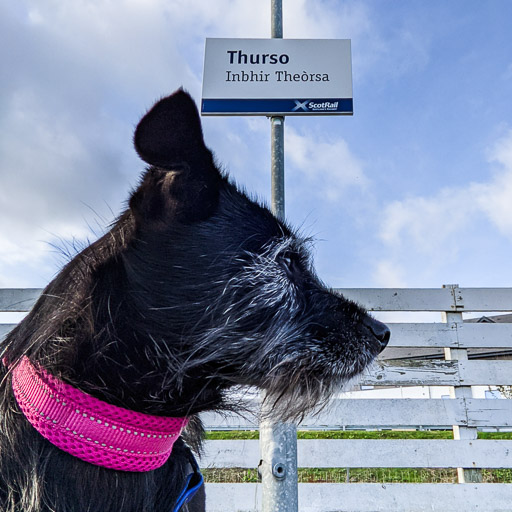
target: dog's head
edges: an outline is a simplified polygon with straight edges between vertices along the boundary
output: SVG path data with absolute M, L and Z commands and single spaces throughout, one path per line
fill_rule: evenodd
M 129 408 L 158 414 L 181 415 L 222 406 L 225 391 L 235 385 L 254 385 L 264 388 L 276 401 L 276 412 L 281 418 L 293 417 L 316 406 L 342 383 L 364 369 L 389 341 L 389 330 L 354 303 L 335 294 L 318 281 L 310 260 L 309 242 L 274 217 L 269 210 L 244 194 L 220 172 L 204 142 L 198 111 L 191 97 L 181 90 L 157 103 L 142 119 L 135 130 L 134 143 L 139 156 L 149 165 L 129 201 L 129 207 L 110 232 L 74 259 L 50 285 L 46 296 L 61 297 L 46 344 L 38 343 L 41 362 L 56 368 L 64 377 L 92 393 Z M 51 307 L 37 305 L 31 319 L 39 317 Z
M 355 304 L 332 293 L 318 280 L 311 265 L 309 243 L 272 215 L 268 209 L 251 200 L 221 175 L 204 143 L 198 114 L 194 103 L 186 93 L 180 91 L 157 103 L 140 122 L 135 133 L 135 146 L 142 159 L 151 165 L 130 202 L 136 222 L 136 249 L 128 254 L 126 263 L 137 283 L 141 309 L 151 318 L 148 327 L 159 326 L 157 338 L 164 347 L 182 347 L 186 358 L 182 369 L 183 383 L 189 378 L 199 378 L 203 386 L 210 382 L 221 388 L 227 384 L 249 384 L 267 388 L 273 396 L 285 396 L 286 408 L 292 415 L 307 405 L 317 404 L 320 398 L 362 370 L 387 343 L 390 331 Z M 171 330 L 171 341 L 166 340 Z

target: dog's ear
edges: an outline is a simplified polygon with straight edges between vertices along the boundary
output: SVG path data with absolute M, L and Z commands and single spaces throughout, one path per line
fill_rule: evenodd
M 170 96 L 163 98 L 154 105 L 141 120 L 135 130 L 134 139 L 135 148 L 141 158 L 146 162 L 154 166 L 168 168 L 184 162 L 199 162 L 209 157 L 210 153 L 204 143 L 199 114 L 196 105 L 190 96 L 181 89 Z
M 164 98 L 155 104 L 141 120 L 136 128 L 134 136 L 134 145 L 140 157 L 151 166 L 144 176 L 140 185 L 131 197 L 130 206 L 138 223 L 156 222 L 161 225 L 175 219 L 181 222 L 192 222 L 209 218 L 217 202 L 219 185 L 221 179 L 219 171 L 214 164 L 212 155 L 204 143 L 199 113 L 193 100 L 187 93 L 180 89 L 172 95 Z

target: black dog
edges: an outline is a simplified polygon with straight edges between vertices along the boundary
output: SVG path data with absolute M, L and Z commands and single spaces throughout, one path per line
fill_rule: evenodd
M 353 303 L 331 292 L 318 281 L 309 261 L 308 244 L 262 206 L 247 197 L 219 171 L 204 143 L 196 105 L 185 92 L 180 91 L 158 102 L 138 124 L 134 139 L 137 152 L 149 165 L 126 210 L 108 233 L 75 257 L 49 285 L 29 315 L 14 330 L 1 345 L 0 434 L 0 509 L 5 512 L 130 512 L 175 510 L 198 487 L 199 491 L 181 510 L 204 511 L 204 493 L 192 451 L 199 448 L 202 432 L 197 413 L 207 410 L 236 409 L 227 392 L 235 386 L 256 386 L 265 389 L 277 419 L 293 419 L 323 403 L 345 381 L 364 369 L 389 341 L 389 330 Z M 154 467 L 143 466 L 170 447 L 157 444 L 164 438 L 175 440 L 170 457 Z M 103 430 L 119 437 L 103 443 Z M 178 433 L 165 429 L 177 418 Z M 139 443 L 149 442 L 152 450 L 141 449 Z M 185 422 L 189 422 L 182 436 L 177 437 Z

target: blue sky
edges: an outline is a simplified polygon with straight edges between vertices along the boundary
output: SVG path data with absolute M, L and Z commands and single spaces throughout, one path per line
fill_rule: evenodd
M 348 38 L 352 40 L 354 117 L 286 118 L 285 127 L 286 205 L 288 220 L 316 239 L 315 259 L 319 275 L 333 287 L 439 287 L 448 282 L 468 286 L 512 286 L 512 38 L 510 34 L 512 2 L 505 0 L 386 0 L 283 0 L 285 38 Z M 200 101 L 204 44 L 205 37 L 270 37 L 270 0 L 6 0 L 0 6 L 0 287 L 44 286 L 66 260 L 65 254 L 98 236 L 121 210 L 144 165 L 136 155 L 131 142 L 134 125 L 153 101 L 183 85 Z M 238 183 L 263 200 L 270 198 L 270 127 L 267 118 L 212 118 L 203 119 L 205 139 L 221 164 Z

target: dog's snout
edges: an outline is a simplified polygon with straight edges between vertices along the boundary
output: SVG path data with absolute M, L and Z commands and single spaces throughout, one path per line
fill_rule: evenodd
M 383 323 L 373 318 L 370 317 L 364 322 L 366 325 L 378 340 L 380 344 L 380 351 L 384 350 L 388 343 L 390 339 L 391 333 L 389 328 Z

